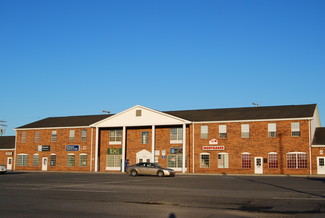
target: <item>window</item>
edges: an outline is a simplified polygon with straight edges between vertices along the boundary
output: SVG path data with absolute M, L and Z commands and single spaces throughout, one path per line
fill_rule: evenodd
M 75 130 L 70 130 L 69 133 L 69 140 L 70 142 L 74 141 L 75 135 Z
M 307 157 L 306 153 L 302 152 L 289 152 L 291 153 L 287 153 L 287 167 L 291 169 L 303 169 L 307 168 Z
M 34 154 L 33 159 L 33 166 L 39 166 L 39 154 Z
M 177 155 L 168 155 L 167 158 L 167 167 L 172 168 L 182 168 L 183 164 L 182 166 L 182 162 L 183 158 L 182 155 L 179 155 L 175 154 Z
M 122 130 L 120 129 L 113 129 L 111 130 L 110 131 L 110 144 L 121 144 L 122 140 Z
M 142 110 L 136 110 L 136 117 L 138 117 L 142 116 Z
M 28 154 L 18 154 L 17 157 L 17 166 L 28 166 Z
M 200 154 L 200 168 L 209 168 L 210 166 L 210 154 L 206 153 L 202 153 L 204 154 Z
M 24 131 L 23 130 L 21 137 L 21 143 L 26 143 L 27 133 Z
M 274 169 L 278 168 L 278 154 L 275 152 L 270 152 L 268 155 L 268 166 L 270 169 Z
M 225 125 L 219 125 L 219 135 L 220 139 L 226 139 L 227 137 L 227 126 Z
M 208 139 L 208 126 L 206 125 L 202 125 L 201 128 L 201 139 Z
M 244 138 L 249 138 L 249 134 L 250 136 L 249 131 L 249 124 L 242 124 L 241 127 L 241 137 Z
M 276 123 L 269 123 L 268 126 L 268 137 L 271 138 L 275 138 L 276 136 Z
M 171 128 L 170 131 L 170 140 L 171 142 L 169 143 L 182 143 L 183 139 L 183 128 Z
M 73 154 L 68 154 L 67 159 L 67 166 L 75 166 L 75 155 Z
M 142 132 L 142 144 L 148 144 L 149 140 L 149 132 Z
M 50 166 L 56 166 L 56 155 L 55 154 L 51 154 L 50 157 Z
M 79 166 L 87 166 L 87 154 L 80 154 L 79 157 Z
M 228 153 L 219 153 L 218 156 L 218 168 L 229 168 L 228 157 Z
M 83 141 L 87 141 L 87 130 L 82 130 L 81 133 L 81 140 Z
M 40 131 L 36 131 L 35 134 L 35 139 L 34 139 L 36 143 L 40 142 Z
M 242 168 L 251 168 L 251 162 L 250 153 L 242 153 Z
M 299 137 L 300 135 L 300 123 L 298 122 L 295 122 L 291 123 L 291 133 L 292 137 Z
M 52 131 L 51 141 L 54 142 L 58 141 L 57 140 L 57 131 L 55 130 L 56 131 Z
M 115 154 L 117 155 L 113 154 L 108 154 L 106 158 L 106 167 L 112 167 L 119 168 L 121 167 L 121 163 L 122 155 L 118 154 L 119 155 Z

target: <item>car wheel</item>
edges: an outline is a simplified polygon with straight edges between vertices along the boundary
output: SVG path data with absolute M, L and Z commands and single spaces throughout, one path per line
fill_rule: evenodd
M 164 172 L 162 171 L 158 171 L 157 175 L 160 177 L 163 177 L 164 176 Z
M 131 172 L 131 176 L 137 176 L 138 174 L 136 170 L 132 170 Z

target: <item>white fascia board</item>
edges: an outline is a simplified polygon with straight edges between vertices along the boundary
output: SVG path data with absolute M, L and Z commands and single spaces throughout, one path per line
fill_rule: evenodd
M 235 120 L 219 121 L 203 121 L 195 122 L 195 121 L 192 123 L 196 124 L 213 123 L 227 123 L 244 122 L 254 122 L 271 121 L 282 121 L 299 120 L 310 120 L 314 118 L 312 117 L 308 117 L 304 118 L 290 118 L 274 119 L 267 119 L 251 120 Z
M 325 147 L 325 145 L 311 145 L 311 147 Z
M 13 151 L 16 149 L 14 148 L 12 149 L 0 149 L 0 151 L 9 151 L 7 150 Z
M 47 127 L 31 128 L 18 128 L 14 129 L 15 131 L 22 130 L 37 130 L 52 129 L 71 129 L 69 128 L 73 129 L 86 128 L 91 128 L 91 126 L 72 126 L 70 127 Z

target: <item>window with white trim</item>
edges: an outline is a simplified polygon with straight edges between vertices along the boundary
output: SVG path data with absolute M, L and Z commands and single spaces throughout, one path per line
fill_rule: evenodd
M 22 131 L 21 136 L 21 143 L 26 143 L 27 136 L 27 132 L 26 131 Z
M 70 130 L 69 133 L 69 140 L 70 142 L 74 141 L 75 137 L 75 130 Z
M 87 141 L 87 130 L 83 129 L 82 131 L 81 129 L 81 140 L 83 141 Z
M 276 136 L 276 123 L 268 123 L 268 137 L 271 138 L 275 138 Z
M 200 168 L 210 168 L 210 154 L 208 153 L 201 153 L 200 156 Z
M 180 154 L 172 154 L 167 156 L 167 167 L 172 168 L 182 168 L 183 165 L 182 164 L 183 156 Z
M 36 143 L 40 142 L 40 131 L 35 131 L 35 136 L 34 140 Z
M 56 142 L 57 140 L 57 131 L 55 130 L 53 130 L 51 134 L 51 142 Z
M 247 152 L 243 153 L 242 154 L 242 168 L 247 169 L 247 168 L 251 168 L 251 158 L 250 153 L 245 153 Z
M 56 154 L 51 154 L 50 157 L 50 166 L 56 166 Z
M 142 144 L 148 144 L 149 142 L 149 132 L 148 131 L 144 131 L 143 133 L 142 131 Z
M 39 166 L 39 154 L 34 154 L 33 159 L 33 166 Z
M 75 154 L 68 154 L 67 157 L 67 166 L 75 166 Z
M 249 124 L 241 124 L 241 137 L 244 138 L 249 138 L 250 135 Z
M 79 155 L 79 166 L 87 166 L 87 154 L 83 153 Z
M 226 139 L 227 137 L 227 125 L 219 125 L 219 138 L 222 139 Z
M 268 168 L 273 169 L 277 169 L 278 167 L 278 154 L 275 152 L 269 152 L 268 155 Z
M 183 128 L 181 127 L 177 128 L 171 128 L 170 131 L 170 143 L 182 143 L 183 139 Z
M 291 133 L 292 137 L 299 137 L 300 135 L 300 123 L 298 122 L 295 122 L 291 123 Z
M 287 168 L 292 169 L 303 169 L 307 168 L 307 154 L 303 152 L 291 152 L 287 153 Z
M 202 125 L 201 128 L 201 139 L 208 139 L 208 125 Z
M 229 164 L 228 153 L 219 153 L 218 156 L 218 168 L 229 168 Z
M 110 140 L 109 144 L 121 144 L 122 142 L 122 130 L 120 129 L 114 129 L 110 130 Z
M 107 154 L 106 159 L 106 167 L 121 167 L 121 163 L 122 155 L 120 154 Z
M 28 154 L 18 154 L 17 157 L 17 166 L 28 166 Z

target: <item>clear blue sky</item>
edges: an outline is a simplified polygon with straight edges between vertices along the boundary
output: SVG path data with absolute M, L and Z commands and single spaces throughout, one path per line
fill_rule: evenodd
M 15 135 L 14 128 L 48 117 L 61 116 L 99 114 L 105 109 L 117 113 L 138 104 L 158 110 L 174 110 L 240 107 L 250 107 L 254 101 L 264 106 L 318 103 L 323 126 L 325 122 L 325 0 L 318 0 L 196 0 L 163 0 L 159 1 L 145 0 L 86 0 L 1 0 L 0 5 L 0 120 L 6 120 L 8 125 L 6 135 Z

